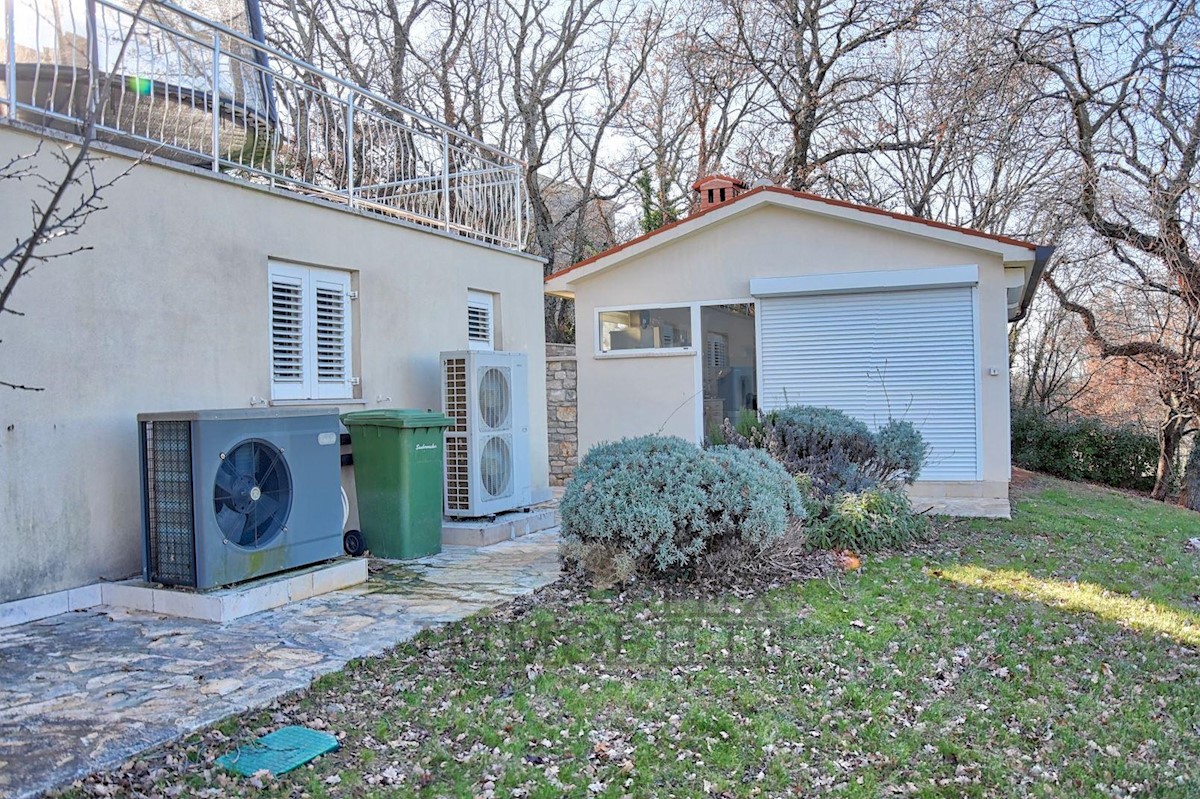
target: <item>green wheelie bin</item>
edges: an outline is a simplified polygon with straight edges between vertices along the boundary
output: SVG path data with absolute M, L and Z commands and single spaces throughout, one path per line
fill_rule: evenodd
M 393 559 L 411 559 L 440 552 L 443 502 L 443 430 L 454 422 L 438 412 L 407 409 L 375 409 L 344 414 L 341 419 L 349 431 L 351 440 L 360 525 L 366 547 L 374 556 Z

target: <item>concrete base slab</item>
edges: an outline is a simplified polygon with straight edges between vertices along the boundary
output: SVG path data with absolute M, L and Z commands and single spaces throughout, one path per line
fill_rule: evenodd
M 535 508 L 527 512 L 511 512 L 499 514 L 493 519 L 448 520 L 443 522 L 442 535 L 442 546 L 466 546 L 475 547 L 488 546 L 505 541 L 513 540 L 531 533 L 547 530 L 558 526 L 557 511 L 553 508 Z
M 162 587 L 135 579 L 101 585 L 101 604 L 111 607 L 150 612 L 176 617 L 222 623 L 312 597 L 364 583 L 368 578 L 368 561 L 364 558 L 347 558 L 262 578 L 232 587 L 200 593 L 183 589 Z
M 1007 519 L 1011 518 L 1011 508 L 1008 500 L 995 498 L 961 497 L 911 497 L 913 511 L 937 515 Z
M 102 584 L 93 584 L 49 594 L 22 599 L 0 604 L 0 628 L 10 627 L 59 615 L 64 613 L 86 609 L 101 603 Z

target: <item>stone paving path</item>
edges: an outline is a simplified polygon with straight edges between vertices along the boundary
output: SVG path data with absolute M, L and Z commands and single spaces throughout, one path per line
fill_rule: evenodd
M 436 557 L 374 569 L 368 583 L 220 625 L 102 607 L 0 630 L 0 798 L 9 799 L 33 797 L 92 772 L 117 766 L 129 757 L 310 684 L 316 677 L 337 670 L 353 658 L 375 655 L 429 627 L 454 621 L 548 584 L 558 578 L 557 531 L 545 531 L 483 549 L 450 548 Z

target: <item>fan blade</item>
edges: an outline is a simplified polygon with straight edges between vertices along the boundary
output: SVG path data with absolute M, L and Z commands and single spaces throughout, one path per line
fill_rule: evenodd
M 271 458 L 272 454 L 269 448 L 262 445 L 258 442 L 254 442 L 253 447 L 253 452 L 254 456 L 252 473 L 255 477 L 256 483 L 261 482 L 261 476 L 266 470 Z
M 283 456 L 282 450 L 275 450 L 272 458 L 265 468 L 258 472 L 259 478 L 258 482 L 261 485 L 267 482 L 267 478 L 274 473 L 276 468 Z
M 244 523 L 239 538 L 240 543 L 244 546 L 248 546 L 253 547 L 257 545 L 257 528 L 258 524 L 257 517 L 256 502 L 247 513 L 244 518 Z
M 226 497 L 231 495 L 233 486 L 236 476 L 233 472 L 233 468 L 229 461 L 225 460 L 221 464 L 217 471 L 215 481 L 216 487 L 222 491 Z
M 260 474 L 258 478 L 258 483 L 265 491 L 269 490 L 275 492 L 286 488 L 286 482 L 284 475 L 286 468 L 286 464 L 282 459 L 282 452 L 279 452 L 265 471 Z M 279 468 L 282 464 L 283 469 Z
M 265 493 L 255 502 L 253 512 L 256 519 L 265 520 L 271 519 L 281 506 L 281 504 L 277 499 Z
M 227 505 L 223 505 L 216 513 L 217 525 L 227 538 L 236 541 L 240 541 L 241 532 L 243 528 L 245 515 L 238 512 Z
M 255 462 L 255 444 L 252 442 L 241 444 L 234 449 L 232 456 L 232 468 L 237 476 L 253 475 Z M 228 463 L 230 459 L 228 457 L 226 461 Z

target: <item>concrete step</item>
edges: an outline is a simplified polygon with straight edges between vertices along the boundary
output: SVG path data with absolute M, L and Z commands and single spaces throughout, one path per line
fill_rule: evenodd
M 516 511 L 499 514 L 493 518 L 444 520 L 442 530 L 442 546 L 483 547 L 518 538 L 536 532 L 559 526 L 557 511 L 553 508 L 534 508 L 529 511 Z

